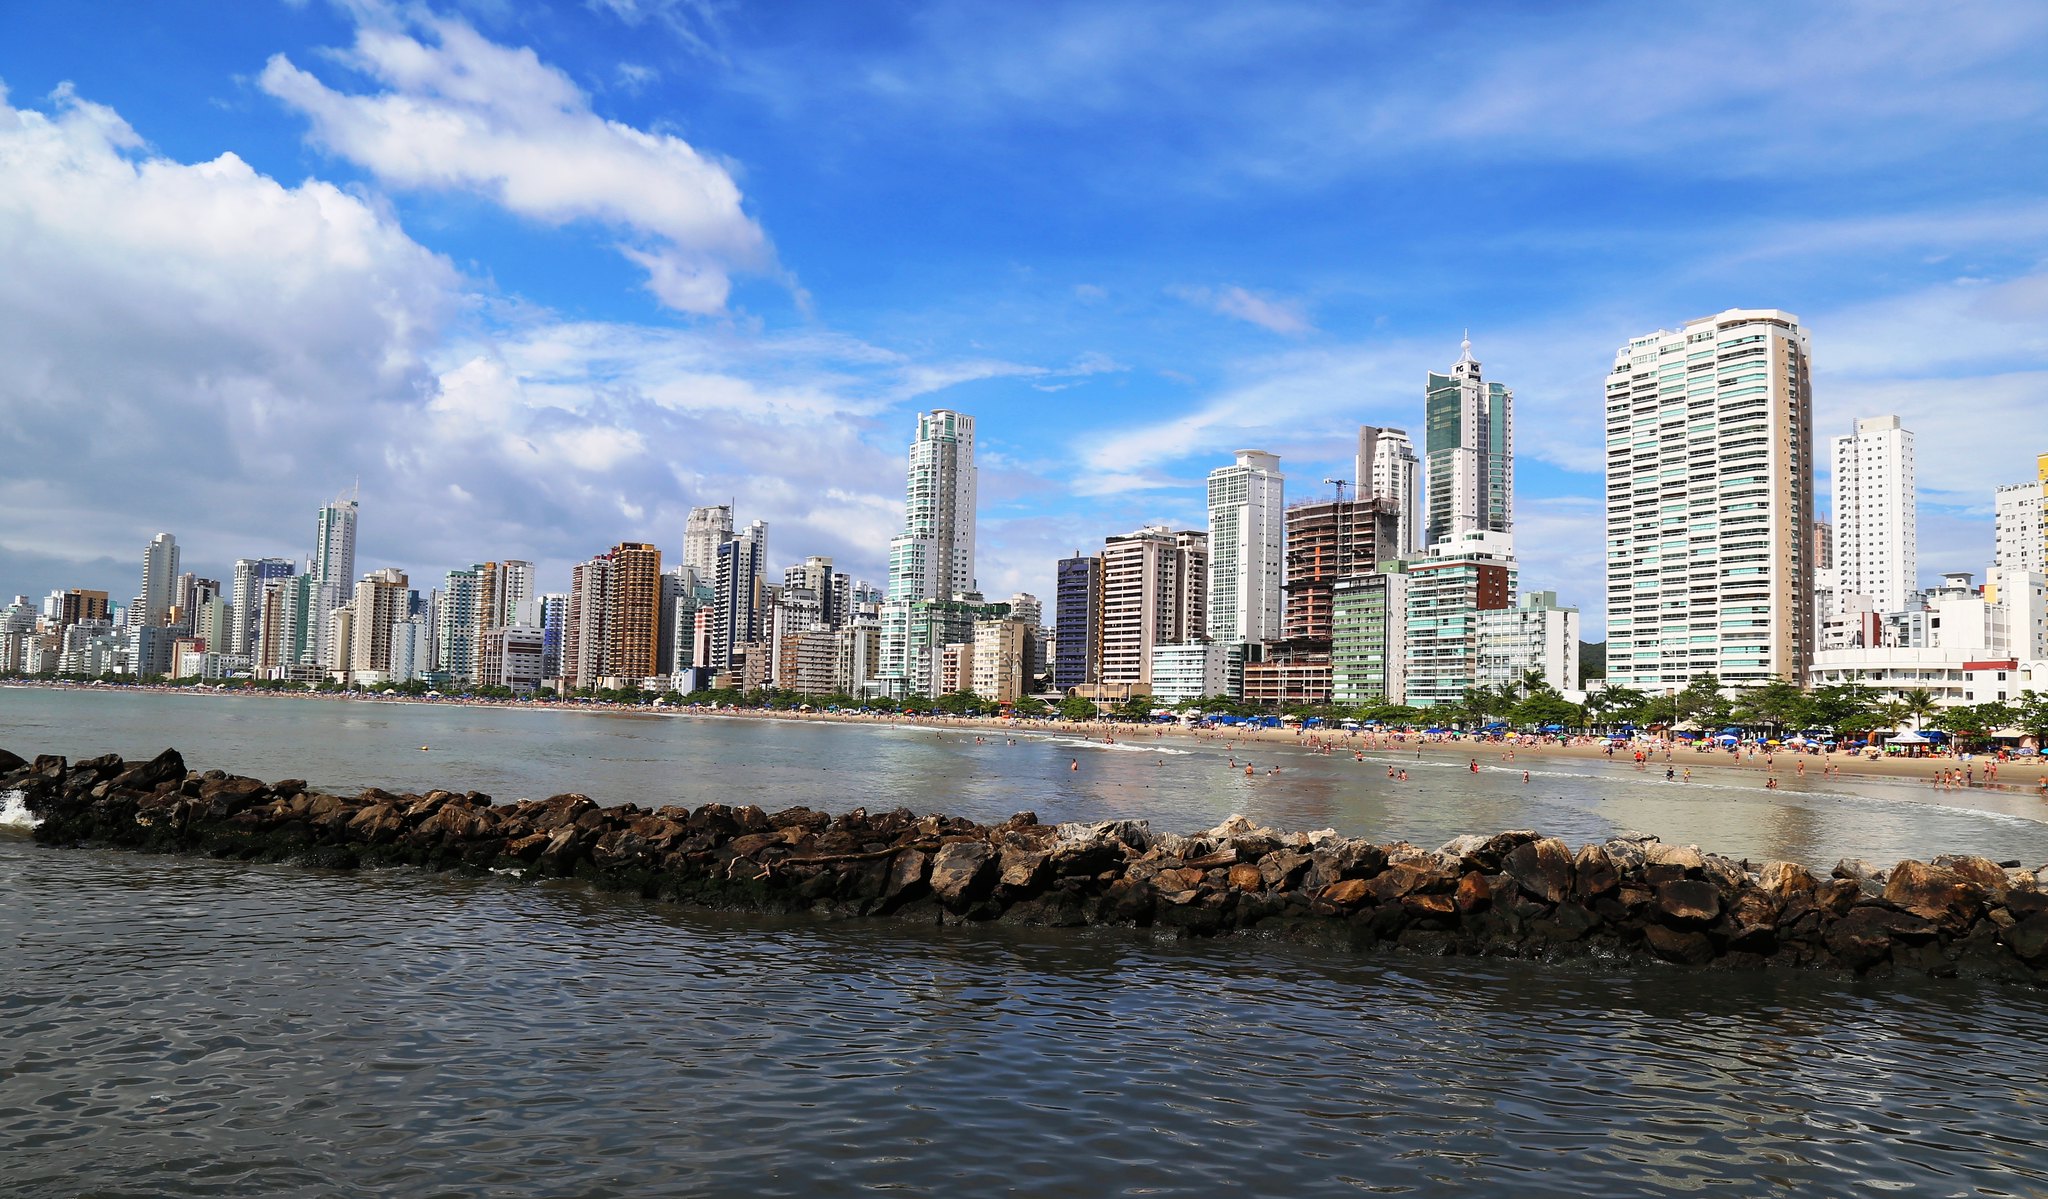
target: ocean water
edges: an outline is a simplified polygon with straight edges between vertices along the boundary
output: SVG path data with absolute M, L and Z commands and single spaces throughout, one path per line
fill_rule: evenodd
M 0 1193 L 11 1196 L 296 1195 L 1271 1195 L 2048 1194 L 2048 994 L 2028 988 L 1910 979 L 1860 981 L 1796 972 L 1704 973 L 1596 960 L 1554 964 L 1349 954 L 1247 938 L 1186 942 L 1131 931 L 956 928 L 732 916 L 591 893 L 582 887 L 384 871 L 345 873 L 34 846 L 14 819 L 0 833 Z M 1747 793 L 1587 764 L 1525 794 L 1519 773 L 1424 765 L 1403 792 L 1357 762 L 1261 752 L 1284 771 L 1247 782 L 1204 748 L 1185 754 L 864 728 L 13 691 L 0 694 L 0 744 L 21 753 L 184 750 L 193 764 L 344 786 L 473 784 L 506 798 L 574 787 L 610 801 L 913 806 L 985 816 L 1034 807 L 1046 818 L 1155 815 L 1158 828 L 1200 827 L 1235 809 L 1274 823 L 1416 838 L 1523 825 L 1593 834 L 1621 819 L 1674 838 L 1662 814 L 1710 847 L 1871 856 L 1954 849 L 2048 859 L 2043 826 L 2025 815 L 1933 804 L 1917 789 Z

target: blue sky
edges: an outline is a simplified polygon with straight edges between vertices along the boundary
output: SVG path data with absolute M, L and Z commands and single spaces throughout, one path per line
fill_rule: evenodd
M 1813 331 L 1821 433 L 1894 411 L 1919 435 L 1923 574 L 1985 566 L 1992 484 L 2027 479 L 2048 435 L 2048 10 L 2034 5 L 1588 6 L 1284 4 L 741 4 L 600 0 L 584 5 L 12 5 L 0 35 L 0 587 L 12 594 L 80 584 L 132 595 L 149 535 L 176 531 L 191 569 L 220 574 L 238 556 L 306 554 L 318 503 L 362 481 L 361 569 L 397 564 L 423 588 L 468 561 L 529 556 L 561 587 L 571 561 L 630 538 L 677 550 L 690 504 L 736 499 L 740 519 L 767 518 L 777 564 L 820 552 L 879 582 L 915 410 L 945 405 L 976 415 L 981 449 L 981 584 L 1050 594 L 1053 559 L 1144 523 L 1200 524 L 1203 474 L 1243 445 L 1280 452 L 1294 499 L 1343 474 L 1358 422 L 1418 427 L 1423 373 L 1448 366 L 1467 327 L 1489 375 L 1515 387 L 1522 577 L 1601 616 L 1601 381 L 1626 338 L 1731 306 L 1785 307 Z

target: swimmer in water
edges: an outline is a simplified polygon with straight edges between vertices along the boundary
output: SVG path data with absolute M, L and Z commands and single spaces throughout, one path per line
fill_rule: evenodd
M 1244 768 L 1244 775 L 1247 777 L 1252 777 L 1255 773 L 1254 767 L 1250 764 L 1246 764 Z
M 1070 761 L 1070 771 L 1078 771 L 1078 759 L 1074 759 Z
M 1523 773 L 1523 782 L 1526 784 L 1530 782 L 1530 774 L 1526 769 Z

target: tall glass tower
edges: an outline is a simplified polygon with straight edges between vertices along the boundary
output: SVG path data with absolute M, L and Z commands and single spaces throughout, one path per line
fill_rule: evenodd
M 1425 445 L 1427 484 L 1426 538 L 1430 544 L 1468 532 L 1511 532 L 1513 491 L 1512 390 L 1500 383 L 1484 381 L 1468 337 L 1462 342 L 1460 359 L 1446 374 L 1428 373 L 1426 386 Z

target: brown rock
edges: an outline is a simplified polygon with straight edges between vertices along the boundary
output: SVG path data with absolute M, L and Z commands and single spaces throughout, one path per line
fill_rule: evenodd
M 1820 884 L 1803 865 L 1786 861 L 1772 861 L 1765 865 L 1759 875 L 1759 886 L 1780 900 L 1788 899 L 1795 893 L 1812 893 Z
M 1711 960 L 1714 954 L 1712 942 L 1704 933 L 1670 928 L 1660 924 L 1649 924 L 1643 930 L 1645 941 L 1657 956 L 1667 961 L 1688 965 L 1702 965 Z
M 1228 886 L 1234 890 L 1244 892 L 1258 892 L 1264 889 L 1265 879 L 1259 867 L 1248 863 L 1240 863 L 1230 867 L 1227 877 Z
M 924 887 L 930 861 L 929 856 L 923 851 L 912 848 L 902 850 L 893 857 L 883 892 L 883 899 L 892 901 Z
M 1894 911 L 1871 904 L 1857 907 L 1827 927 L 1822 941 L 1843 965 L 1860 973 L 1890 957 L 1894 936 L 1919 939 L 1932 933 L 1928 922 L 1910 913 Z M 1852 883 L 1856 880 L 1837 880 Z
M 1420 890 L 1430 881 L 1432 872 L 1429 867 L 1418 862 L 1399 862 L 1391 865 L 1371 879 L 1366 881 L 1369 892 L 1377 899 L 1383 902 L 1394 900 Z
M 1597 898 L 1614 890 L 1619 883 L 1619 872 L 1606 849 L 1596 844 L 1589 844 L 1581 848 L 1573 863 L 1574 894 L 1583 899 Z
M 1935 864 L 1949 869 L 1964 881 L 1979 887 L 1992 903 L 2000 903 L 2004 901 L 2012 885 L 2005 870 L 1986 858 L 1975 856 L 1954 856 L 1944 855 L 1936 859 Z
M 1848 878 L 1835 878 L 1819 885 L 1814 893 L 1814 903 L 1816 908 L 1825 913 L 1836 916 L 1846 915 L 1855 904 L 1860 892 L 1860 885 L 1857 880 Z
M 1266 886 L 1274 890 L 1287 890 L 1297 885 L 1312 860 L 1306 855 L 1283 850 L 1265 855 L 1259 862 L 1258 867 Z
M 2001 938 L 2021 960 L 2032 966 L 2048 965 L 2048 912 L 2038 912 L 2018 921 L 2000 934 Z
M 996 852 L 986 841 L 965 840 L 947 843 L 938 850 L 931 863 L 930 882 L 933 892 L 948 905 L 959 905 L 982 898 L 993 881 Z
M 1475 871 L 1469 871 L 1460 878 L 1455 893 L 1455 902 L 1459 911 L 1469 913 L 1483 910 L 1492 905 L 1492 889 L 1485 876 Z
M 1412 893 L 1403 897 L 1400 902 L 1402 909 L 1415 916 L 1439 919 L 1448 918 L 1454 915 L 1458 909 L 1453 895 L 1438 893 L 1430 894 Z
M 1659 843 L 1652 843 L 1644 847 L 1647 860 L 1654 865 L 1676 866 L 1690 874 L 1701 870 L 1704 864 L 1699 848 L 1692 846 L 1672 846 Z
M 1336 882 L 1324 887 L 1318 895 L 1319 900 L 1342 907 L 1353 907 L 1365 901 L 1371 893 L 1366 879 L 1348 879 Z
M 1709 923 L 1719 916 L 1721 909 L 1719 893 L 1711 883 L 1699 880 L 1680 880 L 1661 884 L 1656 889 L 1652 907 L 1655 915 L 1661 922 L 1681 926 L 1697 926 Z
M 1505 856 L 1503 868 L 1522 890 L 1532 897 L 1554 904 L 1561 901 L 1569 894 L 1573 879 L 1573 858 L 1565 843 L 1555 838 L 1544 838 L 1518 846 Z
M 1896 907 L 1932 920 L 1950 919 L 1962 922 L 1973 920 L 1981 909 L 1984 893 L 1981 887 L 1948 868 L 1907 860 L 1895 867 L 1885 885 L 1883 895 L 1885 901 Z

